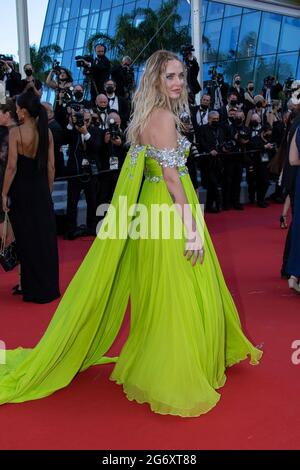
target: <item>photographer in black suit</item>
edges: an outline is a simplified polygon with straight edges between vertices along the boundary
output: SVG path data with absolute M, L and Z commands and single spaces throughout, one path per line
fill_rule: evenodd
M 70 122 L 67 128 L 67 133 L 69 144 L 69 158 L 67 164 L 67 172 L 69 176 L 75 176 L 68 180 L 67 222 L 68 227 L 68 231 L 64 238 L 71 240 L 86 234 L 95 235 L 97 222 L 96 216 L 97 204 L 98 182 L 98 174 L 100 166 L 99 157 L 103 143 L 103 139 L 100 130 L 91 124 L 91 113 L 87 110 L 78 113 L 73 110 L 70 116 Z M 87 222 L 85 231 L 77 227 L 77 209 L 82 189 L 84 192 L 87 205 Z
M 96 97 L 100 94 L 104 92 L 104 85 L 105 81 L 109 78 L 111 70 L 111 64 L 109 60 L 106 56 L 106 46 L 103 44 L 99 44 L 95 46 L 96 57 L 92 63 L 83 61 L 85 63 L 86 67 L 90 69 L 91 85 L 91 99 L 92 103 L 95 103 Z
M 105 92 L 108 99 L 108 106 L 110 111 L 116 111 L 120 115 L 121 119 L 121 129 L 126 130 L 129 119 L 129 110 L 128 101 L 124 98 L 121 97 L 116 94 L 116 83 L 112 80 L 107 80 L 104 85 Z
M 13 59 L 7 56 L 0 55 L 0 80 L 5 82 L 6 89 L 11 99 L 22 92 L 21 77 L 19 73 L 14 70 L 14 66 Z

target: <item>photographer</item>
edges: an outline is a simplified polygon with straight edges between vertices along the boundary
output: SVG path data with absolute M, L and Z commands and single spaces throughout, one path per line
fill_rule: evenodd
M 208 212 L 218 213 L 221 209 L 221 200 L 219 190 L 221 183 L 223 168 L 222 160 L 219 154 L 223 145 L 225 138 L 225 134 L 224 129 L 220 126 L 219 117 L 219 113 L 216 111 L 211 111 L 208 116 L 208 124 L 200 127 L 196 135 L 196 141 L 199 142 L 199 151 L 206 154 L 202 159 L 201 166 L 202 186 L 207 189 L 206 210 Z
M 223 209 L 227 210 L 232 207 L 236 210 L 243 210 L 244 208 L 240 201 L 240 193 L 243 169 L 244 165 L 246 162 L 246 152 L 248 151 L 250 144 L 250 132 L 244 125 L 244 121 L 245 117 L 243 112 L 239 111 L 236 114 L 234 121 L 228 129 L 228 136 L 223 146 L 224 158 L 224 171 L 223 186 L 222 190 L 223 194 Z
M 264 85 L 260 94 L 263 96 L 267 103 L 271 110 L 271 104 L 272 100 L 279 100 L 279 94 L 283 89 L 283 87 L 274 76 L 269 76 L 264 79 Z
M 224 82 L 224 78 L 223 74 L 217 72 L 216 67 L 211 67 L 208 73 L 212 76 L 210 81 L 206 82 L 206 86 L 207 94 L 211 96 L 211 108 L 218 110 L 227 105 L 227 97 L 229 88 L 228 84 Z
M 261 133 L 257 136 L 252 139 L 252 144 L 253 148 L 257 151 L 253 155 L 253 161 L 255 182 L 256 186 L 257 200 L 257 206 L 261 208 L 265 208 L 269 206 L 265 200 L 265 196 L 269 186 L 269 165 L 271 160 L 274 156 L 276 152 L 276 144 L 272 140 L 272 129 L 269 124 L 265 124 L 262 128 Z
M 71 74 L 66 68 L 60 67 L 59 63 L 55 60 L 52 70 L 50 71 L 46 81 L 46 85 L 56 91 L 56 95 L 55 102 L 54 106 L 55 118 L 64 129 L 68 123 L 68 118 L 67 107 L 68 103 L 72 100 L 73 84 L 73 79 Z M 57 80 L 58 81 L 54 80 L 54 76 L 57 76 Z
M 68 108 L 68 112 L 70 112 L 70 111 L 69 107 L 73 105 L 75 110 L 78 109 L 78 110 L 89 109 L 91 108 L 91 102 L 85 99 L 84 96 L 84 90 L 82 86 L 78 84 L 74 86 L 72 95 L 71 97 L 72 99 L 69 104 Z
M 96 217 L 98 184 L 99 161 L 98 159 L 103 141 L 100 130 L 91 125 L 91 113 L 87 110 L 80 112 L 76 112 L 72 109 L 69 124 L 67 128 L 67 133 L 69 145 L 69 156 L 67 164 L 67 174 L 73 177 L 68 180 L 67 224 L 68 226 L 68 231 L 65 236 L 65 239 L 73 240 L 78 237 L 86 234 L 95 235 L 97 221 Z M 84 192 L 87 205 L 87 221 L 85 230 L 77 227 L 77 209 L 82 189 Z
M 132 97 L 132 95 L 135 85 L 134 72 L 132 66 L 131 68 L 132 61 L 129 56 L 125 56 L 122 60 L 121 64 L 113 68 L 111 74 L 112 78 L 116 84 L 116 94 L 130 102 Z
M 122 123 L 119 114 L 115 112 L 110 112 L 107 119 L 107 128 L 104 132 L 104 145 L 102 153 L 101 151 L 100 164 L 101 170 L 115 170 L 112 172 L 103 173 L 99 175 L 99 185 L 100 183 L 98 205 L 110 202 L 123 164 L 126 156 L 125 138 L 121 128 Z
M 109 77 L 111 69 L 111 64 L 108 58 L 105 56 L 106 52 L 106 46 L 102 44 L 95 45 L 96 59 L 91 62 L 83 61 L 86 67 L 90 70 L 89 74 L 91 78 L 91 100 L 93 104 L 95 102 L 96 98 L 99 94 L 104 92 L 104 83 Z
M 187 73 L 187 82 L 189 90 L 195 96 L 201 91 L 201 87 L 198 80 L 198 76 L 200 68 L 196 58 L 193 55 L 194 48 L 191 44 L 187 46 L 182 46 L 180 52 L 183 58 L 186 67 Z
M 108 99 L 108 104 L 110 111 L 116 111 L 120 115 L 122 124 L 122 130 L 126 130 L 129 119 L 129 108 L 128 103 L 125 99 L 121 97 L 116 94 L 116 83 L 112 80 L 107 80 L 104 85 L 105 92 Z
M 24 71 L 26 76 L 26 79 L 21 80 L 21 93 L 26 92 L 30 90 L 33 92 L 40 98 L 42 97 L 43 90 L 43 86 L 41 81 L 37 79 L 35 79 L 33 75 L 34 71 L 32 65 L 27 63 L 24 67 Z
M 238 106 L 241 105 L 243 106 L 245 98 L 245 96 L 244 98 L 245 92 L 244 88 L 241 87 L 241 78 L 239 74 L 235 74 L 233 78 L 233 83 L 229 90 L 229 92 L 233 92 L 236 94 L 237 98 L 237 104 Z
M 21 93 L 21 75 L 14 70 L 13 58 L 5 55 L 0 55 L 0 80 L 5 82 L 6 90 L 10 97 L 12 98 Z

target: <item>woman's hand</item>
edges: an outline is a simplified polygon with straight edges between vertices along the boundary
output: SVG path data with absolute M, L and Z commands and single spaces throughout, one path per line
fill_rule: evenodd
M 202 265 L 204 261 L 204 257 L 205 253 L 202 241 L 198 232 L 197 232 L 187 238 L 184 254 L 184 255 L 188 261 L 192 259 L 192 266 L 194 267 L 199 259 L 200 266 L 201 265 Z
M 8 198 L 7 195 L 2 195 L 2 207 L 4 212 L 9 212 L 8 202 Z

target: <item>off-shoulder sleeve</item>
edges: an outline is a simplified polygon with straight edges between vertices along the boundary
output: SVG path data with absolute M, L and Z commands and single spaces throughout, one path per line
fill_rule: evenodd
M 148 157 L 155 159 L 159 165 L 165 168 L 172 168 L 185 166 L 186 162 L 186 151 L 190 148 L 190 144 L 188 140 L 184 138 L 178 140 L 178 145 L 177 149 L 173 149 L 169 148 L 159 149 L 149 145 L 148 152 Z

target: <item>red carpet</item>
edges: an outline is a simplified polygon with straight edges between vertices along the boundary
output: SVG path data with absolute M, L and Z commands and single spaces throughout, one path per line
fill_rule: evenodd
M 48 398 L 19 405 L 5 405 L 0 407 L 0 449 L 295 449 L 299 449 L 300 421 L 299 401 L 300 367 L 291 363 L 292 342 L 300 338 L 300 297 L 287 289 L 287 282 L 280 279 L 279 275 L 283 245 L 286 232 L 279 229 L 280 206 L 273 206 L 268 209 L 247 208 L 244 212 L 228 212 L 206 217 L 227 281 L 238 307 L 245 330 L 254 343 L 264 345 L 264 355 L 261 365 L 253 367 L 244 362 L 227 371 L 228 380 L 222 391 L 222 397 L 218 405 L 208 414 L 197 418 L 186 419 L 157 415 L 151 412 L 147 405 L 139 405 L 126 399 L 121 388 L 108 380 L 112 366 L 95 367 L 77 377 L 70 386 Z M 35 346 L 48 324 L 57 303 L 44 306 L 24 304 L 20 298 L 11 296 L 10 290 L 17 280 L 16 272 L 7 274 L 0 272 L 0 339 L 4 340 L 9 348 Z M 64 291 L 90 245 L 90 238 L 72 242 L 60 241 L 61 286 Z M 127 335 L 125 326 L 113 350 L 118 351 Z

